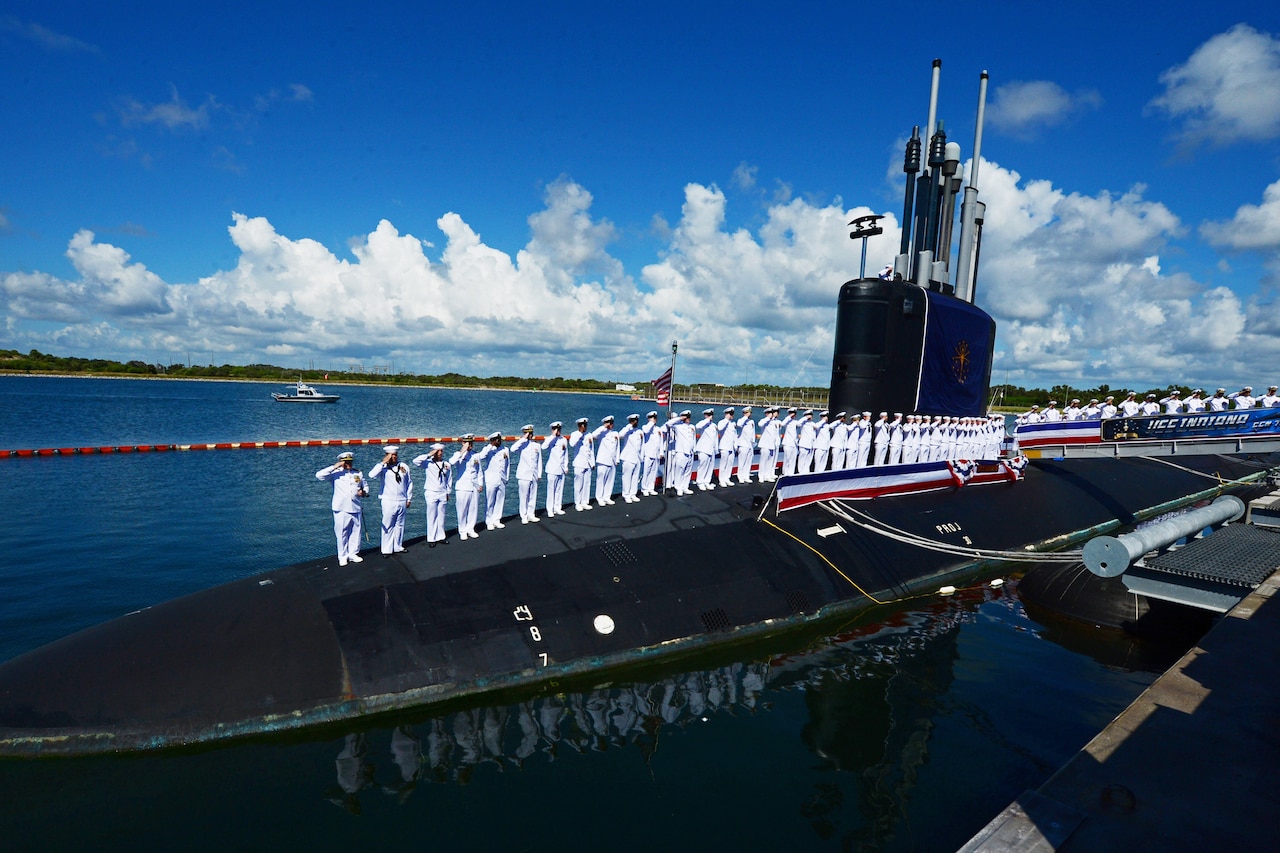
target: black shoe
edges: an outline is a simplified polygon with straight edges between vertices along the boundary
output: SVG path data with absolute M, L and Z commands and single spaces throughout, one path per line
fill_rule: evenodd
M 436 543 L 432 542 L 434 543 L 429 543 L 428 547 L 434 549 L 432 548 L 436 547 Z

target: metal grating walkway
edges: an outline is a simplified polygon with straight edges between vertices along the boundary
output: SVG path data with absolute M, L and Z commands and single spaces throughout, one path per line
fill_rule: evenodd
M 1231 524 L 1185 546 L 1145 561 L 1145 567 L 1150 571 L 1177 577 L 1223 584 L 1248 590 L 1254 589 L 1280 567 L 1280 532 L 1247 524 Z

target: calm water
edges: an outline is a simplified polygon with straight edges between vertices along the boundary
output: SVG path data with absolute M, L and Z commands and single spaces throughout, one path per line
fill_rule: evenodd
M 1155 678 L 1072 650 L 1069 633 L 1030 621 L 1012 584 L 878 612 L 797 650 L 793 640 L 631 677 L 581 693 L 510 698 L 495 707 L 459 709 L 346 730 L 183 753 L 73 760 L 0 762 L 0 817 L 5 849 L 256 849 L 359 850 L 447 845 L 462 850 L 547 850 L 577 844 L 614 850 L 781 849 L 952 850 L 1024 790 L 1038 785 Z M 328 487 L 312 477 L 338 450 L 305 448 L 0 460 L 6 484 L 0 567 L 0 658 L 6 659 L 85 627 L 169 598 L 333 551 Z M 334 406 L 279 406 L 263 384 L 0 377 L 0 448 L 272 440 L 514 432 L 523 424 L 627 414 L 650 407 L 626 398 L 582 395 L 325 386 L 344 395 Z M 376 448 L 354 450 L 365 471 L 380 457 Z M 426 520 L 415 511 L 409 534 L 422 535 Z

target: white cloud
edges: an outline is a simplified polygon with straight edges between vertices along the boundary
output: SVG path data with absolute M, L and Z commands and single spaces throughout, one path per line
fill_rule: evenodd
M 997 88 L 986 114 L 986 120 L 992 128 L 1016 137 L 1033 138 L 1041 131 L 1062 124 L 1081 112 L 1100 107 L 1102 102 L 1100 94 L 1093 90 L 1081 90 L 1071 94 L 1056 83 L 1049 81 L 1015 81 Z
M 1234 217 L 1226 222 L 1205 222 L 1200 229 L 1202 235 L 1213 245 L 1235 250 L 1249 250 L 1265 252 L 1274 252 L 1280 249 L 1280 179 L 1265 188 L 1261 205 L 1243 205 L 1237 209 Z
M 170 97 L 168 101 L 151 104 L 145 104 L 130 96 L 121 97 L 117 105 L 117 111 L 121 124 L 126 127 L 140 124 L 147 125 L 158 125 L 170 130 L 202 130 L 209 126 L 211 113 L 218 108 L 216 100 L 210 95 L 199 107 L 191 108 L 179 94 L 176 86 L 170 85 Z
M 1280 135 L 1280 40 L 1244 24 L 1238 24 L 1226 32 L 1214 36 L 1198 48 L 1186 62 L 1162 72 L 1160 79 L 1166 90 L 1150 102 L 1149 108 L 1166 113 L 1170 118 L 1181 121 L 1180 138 L 1185 146 L 1205 143 L 1224 145 L 1240 141 L 1267 141 Z
M 99 48 L 74 37 L 57 32 L 37 23 L 23 20 L 11 15 L 0 16 L 0 31 L 12 32 L 49 51 L 63 53 L 100 53 Z

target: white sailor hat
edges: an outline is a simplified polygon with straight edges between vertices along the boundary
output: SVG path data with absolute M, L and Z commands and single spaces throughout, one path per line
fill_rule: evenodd
M 433 452 L 439 451 L 443 451 L 446 447 L 441 443 L 436 442 L 432 444 L 429 449 Z
M 1034 403 L 1031 407 L 1032 410 L 1037 410 L 1039 409 L 1039 405 Z
M 900 418 L 904 415 L 903 414 L 899 412 L 895 412 L 894 415 L 895 418 Z
M 474 434 L 470 433 L 466 433 L 461 436 L 459 440 L 463 442 L 470 442 L 474 441 Z
M 788 410 L 789 413 L 795 413 L 797 412 L 797 408 L 795 407 L 789 407 Z
M 1131 391 L 1127 393 L 1127 397 L 1132 397 L 1136 396 L 1136 392 Z M 1223 389 L 1218 389 L 1221 390 L 1225 390 Z
M 638 413 L 633 413 L 627 416 L 628 421 L 638 421 L 640 417 Z
M 487 438 L 488 441 L 501 440 L 503 436 L 500 431 L 495 431 L 494 433 L 490 434 Z
M 1157 395 L 1153 394 L 1147 394 L 1145 399 L 1155 399 Z
M 1217 389 L 1216 393 L 1221 394 L 1225 394 L 1225 388 L 1221 388 L 1221 387 Z
M 349 451 L 345 451 L 341 453 L 336 457 L 340 460 L 354 460 L 354 454 Z
M 837 419 L 841 419 L 847 417 L 847 412 L 840 412 L 835 415 L 836 420 Z
M 871 416 L 871 412 L 867 411 L 863 411 L 865 412 L 862 412 L 862 417 L 866 418 L 870 418 Z
M 731 406 L 724 408 L 724 413 L 730 413 L 735 412 L 735 407 Z
M 1049 402 L 1049 406 L 1053 406 L 1057 405 L 1057 401 L 1052 399 Z
M 1072 405 L 1080 402 L 1080 398 L 1073 398 L 1071 401 Z
M 1095 404 L 1099 402 L 1100 401 L 1096 398 L 1091 398 L 1089 402 L 1091 403 L 1089 404 Z M 1110 399 L 1109 396 L 1108 399 Z
M 1252 386 L 1244 386 L 1242 390 L 1246 392 L 1250 392 L 1253 390 Z
M 1272 385 L 1273 386 L 1269 386 L 1268 390 L 1273 391 L 1280 390 L 1280 386 Z
M 703 410 L 703 414 L 706 415 L 710 415 L 714 414 L 714 409 L 712 408 L 708 408 Z
M 583 425 L 588 423 L 588 418 L 584 417 L 580 417 L 582 418 L 577 419 L 576 424 Z
M 680 417 L 691 417 L 692 413 L 690 410 L 687 409 L 680 412 Z
M 888 417 L 888 412 L 883 411 L 880 413 L 880 417 Z
M 829 416 L 829 410 L 822 410 L 819 414 L 824 417 Z
M 1192 391 L 1192 395 L 1198 394 L 1202 394 L 1204 390 L 1197 388 Z
M 613 415 L 607 415 L 601 419 L 601 423 L 613 423 L 615 419 Z
M 651 411 L 647 413 L 646 417 L 651 418 L 657 418 L 658 416 L 658 412 L 656 411 Z
M 744 405 L 742 409 L 743 413 L 752 411 L 752 406 L 748 405 Z
M 1175 389 L 1171 391 L 1170 396 L 1180 396 L 1180 391 L 1176 389 Z
M 1114 400 L 1114 396 L 1112 395 L 1108 395 L 1105 397 L 1105 401 L 1110 401 Z
M 802 412 L 804 416 L 812 416 L 814 410 L 810 409 L 806 409 Z
M 562 421 L 554 421 L 549 424 L 549 428 L 552 429 L 562 428 L 563 426 Z
M 387 454 L 398 454 L 399 446 L 394 444 L 390 444 L 383 447 L 383 452 Z
M 531 424 L 525 424 L 521 429 L 522 432 L 531 432 L 534 430 L 534 426 Z

